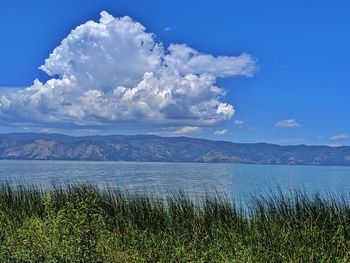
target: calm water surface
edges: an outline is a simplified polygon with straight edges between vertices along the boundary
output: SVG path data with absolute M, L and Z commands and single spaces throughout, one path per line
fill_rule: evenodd
M 334 192 L 350 193 L 350 167 L 318 166 L 259 165 L 237 164 L 208 164 L 186 163 L 155 163 L 133 162 L 101 162 L 79 161 L 34 161 L 0 160 L 0 182 L 8 181 L 13 184 L 28 183 L 48 187 L 53 183 L 65 184 L 75 182 L 86 182 L 96 184 L 103 187 L 117 187 L 136 190 L 159 192 L 172 190 L 180 188 L 193 195 L 214 190 L 236 199 L 245 200 L 253 195 L 276 189 L 276 185 L 280 186 L 282 190 L 301 189 L 311 193 L 316 190 L 323 192 L 336 191 Z

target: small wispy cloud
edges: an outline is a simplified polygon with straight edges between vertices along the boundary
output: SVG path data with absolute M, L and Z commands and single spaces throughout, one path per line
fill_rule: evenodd
M 298 123 L 295 119 L 289 119 L 287 120 L 282 120 L 276 123 L 275 126 L 275 127 L 280 128 L 297 128 L 302 127 L 302 125 Z
M 330 144 L 327 146 L 335 148 L 344 146 L 341 144 L 336 143 L 334 144 Z
M 201 132 L 200 131 L 203 129 L 199 127 L 186 126 L 184 127 L 183 127 L 173 132 L 174 135 L 185 135 L 189 134 Z
M 42 128 L 40 131 L 40 132 L 45 133 L 56 133 L 57 131 L 57 130 L 50 128 Z
M 228 133 L 228 129 L 222 129 L 224 130 L 219 130 L 214 132 L 215 135 L 219 136 L 223 136 L 227 134 Z
M 99 129 L 75 129 L 76 132 L 81 132 L 94 133 L 98 133 L 103 131 Z
M 331 141 L 345 141 L 349 139 L 349 136 L 348 136 L 344 134 L 337 134 L 339 135 L 335 135 L 331 137 L 330 138 Z
M 168 26 L 164 28 L 164 31 L 167 32 L 174 30 L 174 28 L 169 26 Z
M 235 120 L 234 123 L 238 128 L 243 128 L 244 124 L 244 121 L 240 120 Z

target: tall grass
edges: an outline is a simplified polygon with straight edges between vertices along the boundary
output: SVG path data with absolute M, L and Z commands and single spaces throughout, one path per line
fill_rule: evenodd
M 350 262 L 350 205 L 345 198 L 332 196 L 323 197 L 318 193 L 311 196 L 300 191 L 296 191 L 284 194 L 280 191 L 274 194 L 256 197 L 248 209 L 243 210 L 232 201 L 217 194 L 200 197 L 195 200 L 180 191 L 162 197 L 119 190 L 100 189 L 91 185 L 70 185 L 64 188 L 58 186 L 45 190 L 34 186 L 28 187 L 1 185 L 0 190 L 0 262 Z

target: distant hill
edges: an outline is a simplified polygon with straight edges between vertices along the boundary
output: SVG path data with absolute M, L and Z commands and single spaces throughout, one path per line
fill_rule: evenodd
M 215 162 L 269 164 L 292 164 L 315 165 L 350 165 L 350 147 L 306 146 L 307 145 L 284 146 L 262 143 L 237 143 L 222 141 L 215 141 L 184 137 L 162 137 L 150 135 L 144 135 L 126 136 L 122 135 L 100 136 L 88 136 L 76 137 L 57 134 L 14 133 L 0 135 L 0 159 L 58 160 L 95 160 L 102 161 L 106 160 L 121 161 L 144 161 L 179 162 Z

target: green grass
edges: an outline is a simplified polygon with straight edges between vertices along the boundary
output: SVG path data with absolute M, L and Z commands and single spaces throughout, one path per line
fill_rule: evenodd
M 301 192 L 271 194 L 269 198 L 258 196 L 248 210 L 242 211 L 229 200 L 217 195 L 205 196 L 193 200 L 181 192 L 170 194 L 163 198 L 117 190 L 103 190 L 90 185 L 71 185 L 67 188 L 55 187 L 50 190 L 45 190 L 33 187 L 13 187 L 4 184 L 0 189 L 0 262 L 245 262 L 350 262 L 350 205 L 345 198 L 328 196 L 324 199 L 318 194 L 311 196 Z

